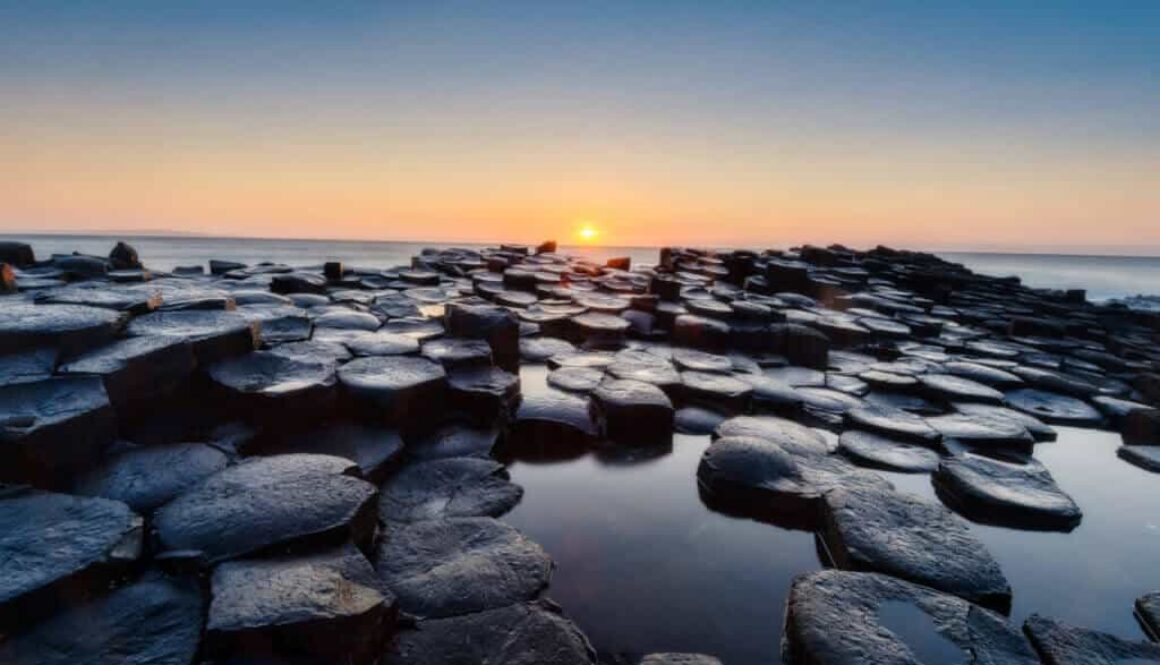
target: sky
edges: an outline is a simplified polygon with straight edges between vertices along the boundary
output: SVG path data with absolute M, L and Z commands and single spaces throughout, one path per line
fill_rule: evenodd
M 1160 2 L 890 2 L 682 2 L 438 2 L 242 2 L 0 1 L 0 232 L 165 231 L 239 236 L 452 241 L 573 241 L 586 226 L 606 245 L 786 246 L 806 242 L 946 249 L 1160 253 Z

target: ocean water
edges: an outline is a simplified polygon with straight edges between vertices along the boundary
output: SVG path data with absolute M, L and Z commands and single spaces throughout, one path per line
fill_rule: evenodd
M 409 264 L 410 258 L 428 246 L 445 246 L 450 243 L 423 243 L 401 242 L 186 237 L 124 236 L 138 251 L 147 265 L 160 270 L 169 270 L 179 265 L 205 264 L 212 258 L 250 263 L 268 261 L 299 265 L 314 265 L 329 260 L 340 260 L 351 266 L 388 267 Z M 1000 276 L 1017 275 L 1029 286 L 1040 288 L 1084 288 L 1092 301 L 1141 295 L 1160 296 L 1160 257 L 1092 256 L 1044 254 L 967 253 L 938 253 L 949 260 L 961 263 L 980 273 Z M 0 236 L 4 239 L 20 240 L 32 244 L 38 256 L 46 257 L 54 253 L 78 252 L 106 255 L 118 238 L 111 236 L 59 235 L 24 235 Z M 601 260 L 614 256 L 630 256 L 635 263 L 656 263 L 657 247 L 574 247 L 562 246 L 560 250 Z M 485 246 L 461 243 L 457 246 L 480 248 Z

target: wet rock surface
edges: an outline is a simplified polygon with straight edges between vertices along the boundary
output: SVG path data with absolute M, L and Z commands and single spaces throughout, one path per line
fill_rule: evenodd
M 1045 467 L 1034 459 L 1022 463 L 1008 462 L 970 454 L 943 459 L 933 480 L 945 503 L 961 514 L 975 521 L 1028 528 L 1069 531 L 1078 525 L 1083 513 L 1073 499 L 1061 490 Z
M 839 451 L 857 465 L 909 473 L 930 473 L 939 467 L 939 454 L 931 449 L 869 432 L 858 430 L 847 430 L 840 436 Z
M 100 464 L 82 475 L 73 488 L 74 492 L 80 495 L 101 497 L 121 501 L 138 513 L 147 514 L 229 465 L 229 457 L 218 448 L 200 443 L 175 443 L 152 446 L 131 446 L 109 456 Z
M 1135 602 L 1135 611 L 1138 619 L 1145 630 L 1154 641 L 1160 642 L 1160 591 L 1147 594 L 1138 598 Z
M 409 522 L 457 517 L 499 517 L 519 503 L 523 493 L 520 487 L 510 482 L 507 472 L 501 464 L 485 459 L 452 457 L 408 464 L 382 485 L 379 503 L 379 516 L 385 522 Z
M 1023 625 L 1024 632 L 1045 664 L 1052 665 L 1065 665 L 1073 663 L 1130 663 L 1134 665 L 1146 663 L 1160 663 L 1160 644 L 1128 641 L 1106 633 L 1075 626 L 1033 613 Z

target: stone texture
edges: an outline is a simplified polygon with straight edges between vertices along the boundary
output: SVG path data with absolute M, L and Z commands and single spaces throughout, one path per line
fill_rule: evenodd
M 1045 665 L 1102 664 L 1114 665 L 1121 663 L 1140 665 L 1147 663 L 1160 663 L 1160 644 L 1128 641 L 1109 634 L 1075 626 L 1033 613 L 1024 623 L 1023 629 Z
M 1034 529 L 1069 531 L 1078 526 L 1083 514 L 1075 501 L 1058 487 L 1048 470 L 1036 460 L 1028 460 L 1023 464 L 997 460 L 975 455 L 968 454 L 943 459 L 933 479 L 936 488 L 947 505 L 972 521 Z
M 407 464 L 382 485 L 379 506 L 379 517 L 386 522 L 408 522 L 456 517 L 499 517 L 519 503 L 523 493 L 522 488 L 510 482 L 506 469 L 498 463 L 485 459 L 451 457 Z
M 229 465 L 229 457 L 217 448 L 201 443 L 175 443 L 152 446 L 129 446 L 107 457 L 98 465 L 83 474 L 72 489 L 75 494 L 103 497 L 123 502 L 138 513 L 147 514 Z

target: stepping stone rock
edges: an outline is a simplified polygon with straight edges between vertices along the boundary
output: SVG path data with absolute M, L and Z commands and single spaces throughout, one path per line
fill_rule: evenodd
M 0 386 L 4 386 L 22 383 L 29 383 L 44 380 L 51 377 L 57 365 L 58 359 L 58 352 L 55 348 L 44 347 L 0 356 Z
M 450 336 L 486 340 L 491 347 L 496 362 L 506 368 L 510 368 L 513 361 L 518 362 L 520 333 L 518 317 L 508 310 L 492 305 L 464 303 L 452 303 L 447 306 L 444 317 L 444 326 Z
M 115 438 L 117 426 L 116 418 L 100 377 L 79 376 L 54 378 L 32 383 L 16 384 L 0 387 L 0 482 L 27 483 L 43 487 L 63 486 L 78 472 L 91 466 Z
M 939 467 L 939 454 L 933 450 L 873 433 L 860 430 L 847 430 L 841 434 L 839 442 L 839 451 L 856 464 L 866 467 L 906 473 L 931 473 Z
M 674 430 L 678 433 L 692 435 L 703 435 L 712 434 L 717 427 L 727 419 L 727 415 L 714 411 L 695 406 L 677 409 L 674 416 Z
M 31 619 L 76 602 L 106 586 L 124 572 L 139 557 L 142 548 L 143 520 L 123 503 L 101 498 L 80 497 L 0 486 L 0 626 L 25 625 Z
M 982 543 L 971 534 L 967 524 L 940 504 L 927 501 L 916 496 L 892 490 L 864 487 L 856 488 L 845 487 L 828 492 L 824 498 L 824 526 L 818 536 L 834 566 L 848 570 L 880 572 L 959 596 L 976 603 L 1006 612 L 1010 605 L 1011 590 L 997 563 Z
M 568 367 L 581 367 L 595 369 L 605 369 L 615 364 L 616 360 L 616 355 L 606 352 L 595 351 L 591 352 L 580 352 L 549 357 L 548 364 L 549 369 L 555 370 Z
M 868 430 L 888 436 L 929 446 L 936 446 L 942 436 L 921 417 L 900 409 L 873 405 L 867 405 L 849 410 L 844 414 L 847 426 Z
M 123 502 L 138 513 L 147 514 L 227 466 L 229 462 L 227 455 L 217 448 L 201 443 L 175 443 L 144 447 L 133 446 L 105 458 L 99 465 L 85 473 L 73 488 L 74 493 L 87 496 L 96 496 Z
M 338 369 L 338 379 L 347 392 L 374 416 L 388 423 L 420 420 L 424 415 L 432 413 L 440 407 L 446 390 L 446 373 L 441 365 L 424 358 L 405 356 L 375 356 L 353 360 Z
M 441 426 L 433 432 L 425 433 L 414 440 L 408 440 L 407 455 L 413 459 L 438 459 L 454 457 L 467 457 L 490 459 L 501 433 L 497 427 L 475 428 L 462 423 L 451 423 Z
M 549 458 L 588 444 L 598 436 L 598 430 L 591 418 L 588 399 L 557 390 L 551 389 L 547 391 L 524 396 L 517 410 L 505 443 L 513 446 L 523 453 L 539 451 Z
M 218 362 L 208 367 L 208 373 L 214 384 L 228 397 L 230 408 L 240 408 L 241 412 L 252 418 L 270 420 L 275 419 L 311 417 L 333 408 L 337 382 L 334 363 L 314 360 L 300 360 L 273 352 L 259 351 Z
M 946 402 L 977 402 L 1000 405 L 1004 402 L 1003 393 L 991 387 L 964 377 L 950 374 L 923 374 L 918 377 L 921 389 L 928 397 Z
M 591 402 L 594 420 L 604 437 L 619 444 L 642 446 L 654 446 L 671 444 L 674 418 L 674 410 L 671 401 L 661 389 L 651 384 L 628 380 L 611 380 L 601 384 L 593 391 Z
M 0 319 L 0 353 L 6 354 L 41 347 L 56 347 L 63 356 L 71 356 L 110 342 L 125 325 L 126 315 L 107 309 L 74 305 L 36 305 L 24 302 L 5 302 L 4 307 L 4 317 Z
M 563 367 L 548 373 L 547 378 L 548 385 L 558 389 L 573 393 L 591 393 L 600 384 L 604 377 L 604 371 L 599 369 L 584 367 Z
M 1050 426 L 1044 423 L 1034 416 L 1011 408 L 975 403 L 953 403 L 953 408 L 958 412 L 970 415 L 1004 418 L 1016 422 L 1024 427 L 1037 442 L 1054 441 L 1057 437 L 1057 432 Z
M 1124 443 L 1128 445 L 1160 445 L 1160 410 L 1149 408 L 1141 408 L 1129 411 L 1124 418 L 1120 426 L 1121 436 Z
M 617 315 L 594 312 L 589 312 L 571 318 L 572 324 L 587 348 L 618 348 L 623 346 L 625 335 L 630 325 L 627 320 Z
M 212 577 L 212 600 L 208 613 L 206 643 L 210 654 L 281 654 L 291 657 L 305 656 L 329 661 L 363 665 L 376 661 L 394 621 L 394 597 L 385 589 L 369 562 L 356 548 L 348 544 L 316 554 L 232 561 L 217 566 Z
M 446 458 L 407 464 L 382 485 L 379 506 L 380 519 L 386 522 L 410 522 L 458 517 L 499 517 L 517 505 L 523 494 L 522 488 L 512 483 L 505 467 L 493 461 L 474 458 Z
M 207 564 L 282 547 L 351 540 L 361 546 L 368 545 L 374 534 L 376 488 L 353 475 L 358 468 L 349 460 L 323 455 L 290 454 L 263 458 L 253 458 L 219 472 L 159 509 L 154 521 L 161 551 L 198 557 Z
M 743 413 L 748 410 L 754 390 L 751 385 L 733 376 L 695 371 L 681 372 L 681 396 L 688 402 L 734 413 Z
M 1031 455 L 1035 440 L 1022 424 L 1010 419 L 999 416 L 953 413 L 945 415 L 929 417 L 926 422 L 941 434 L 945 446 L 951 447 L 952 442 L 976 449 L 1000 454 Z
M 999 368 L 977 363 L 956 361 L 943 364 L 943 371 L 958 376 L 998 389 L 1009 389 L 1021 387 L 1024 383 L 1023 379 L 1016 375 Z
M 752 403 L 755 410 L 790 415 L 795 414 L 801 410 L 804 400 L 803 396 L 797 389 L 782 381 L 763 374 L 737 373 L 734 377 L 750 385 L 752 389 Z
M 119 588 L 106 595 L 85 603 L 62 608 L 60 612 L 43 622 L 16 633 L 0 646 L 0 662 L 22 665 L 35 663 L 39 665 L 145 665 L 186 665 L 195 661 L 201 636 L 205 601 L 198 585 L 186 580 L 171 579 L 151 571 L 138 581 Z
M 1147 663 L 1160 663 L 1160 644 L 1128 641 L 1109 634 L 1074 626 L 1033 613 L 1024 623 L 1023 629 L 1045 665 L 1070 665 L 1074 664 L 1111 665 L 1143 665 Z
M 452 371 L 448 376 L 448 395 L 450 405 L 477 424 L 486 426 L 499 418 L 506 420 L 520 400 L 521 386 L 519 376 L 496 367 L 488 366 L 469 366 Z
M 259 322 L 248 319 L 246 315 L 238 312 L 206 310 L 190 310 L 170 312 L 156 312 L 135 318 L 129 325 L 127 331 L 130 336 L 164 336 L 184 339 L 191 343 L 199 364 L 205 366 L 226 358 L 250 352 L 257 348 L 261 340 Z
M 1087 403 L 1077 398 L 1032 388 L 1025 388 L 1006 393 L 1006 402 L 1016 410 L 1032 415 L 1046 423 L 1087 427 L 1098 427 L 1103 421 L 1103 416 L 1099 411 Z
M 733 361 L 727 356 L 709 353 L 692 349 L 678 348 L 673 350 L 673 361 L 680 370 L 719 373 L 731 373 L 733 369 Z
M 825 570 L 796 577 L 790 591 L 786 609 L 783 661 L 795 665 L 860 665 L 864 663 L 989 663 L 997 665 L 1038 665 L 1039 660 L 1022 635 L 1008 625 L 1004 617 L 951 595 L 881 574 Z
M 638 665 L 723 665 L 722 661 L 714 657 L 702 654 L 680 653 L 657 653 L 644 656 Z
M 1071 498 L 1059 488 L 1046 468 L 1036 460 L 1028 460 L 1026 464 L 1019 464 L 968 454 L 944 459 L 932 479 L 940 497 L 950 507 L 973 521 L 1008 526 L 1047 530 L 1070 531 L 1078 525 L 1082 517 L 1082 511 Z
M 1122 459 L 1142 469 L 1160 474 L 1160 446 L 1150 446 L 1122 445 L 1117 450 L 1117 455 Z
M 85 354 L 59 367 L 58 373 L 68 375 L 95 375 L 101 377 L 110 401 L 120 414 L 127 413 L 147 399 L 161 397 L 175 390 L 189 378 L 196 366 L 192 346 L 185 340 L 162 336 L 158 337 L 134 337 L 123 339 Z
M 714 435 L 721 438 L 730 437 L 752 437 L 774 443 L 787 452 L 796 455 L 825 455 L 833 452 L 837 449 L 818 431 L 789 420 L 772 416 L 737 416 L 724 421 L 716 428 Z
M 384 658 L 384 665 L 478 665 L 483 662 L 507 665 L 592 665 L 596 662 L 595 653 L 585 637 L 574 624 L 537 603 L 520 603 L 496 609 L 456 617 L 419 621 L 416 629 L 400 633 Z
M 11 264 L 16 267 L 21 268 L 29 266 L 35 263 L 35 255 L 32 247 L 25 243 L 13 241 L 0 241 L 0 261 Z
M 81 283 L 41 292 L 36 295 L 35 302 L 43 304 L 74 305 L 105 308 L 121 312 L 140 314 L 151 312 L 162 305 L 162 297 L 160 292 L 151 289 L 110 287 L 107 283 Z
M 293 432 L 262 438 L 246 447 L 246 455 L 265 455 L 299 453 L 334 456 L 349 460 L 357 464 L 361 476 L 371 482 L 382 482 L 396 466 L 404 452 L 403 438 L 398 430 L 386 426 L 342 420 L 323 424 L 301 432 Z
M 412 355 L 418 353 L 420 349 L 419 340 L 412 336 L 389 332 L 378 331 L 374 332 L 368 332 L 348 338 L 342 342 L 351 353 L 357 357 Z
M 535 337 L 533 338 L 521 338 L 519 342 L 520 356 L 524 361 L 534 363 L 544 363 L 552 356 L 575 352 L 575 347 L 569 341 L 550 337 Z
M 338 310 L 328 312 L 315 318 L 313 322 L 316 329 L 329 328 L 348 330 L 359 330 L 369 332 L 373 332 L 379 329 L 383 323 L 377 317 L 369 313 L 350 310 L 344 311 Z
M 492 350 L 486 341 L 454 338 L 444 338 L 429 341 L 422 345 L 421 355 L 426 358 L 439 363 L 449 370 L 462 367 L 475 366 L 479 365 L 488 366 L 492 365 Z
M 1145 630 L 1154 641 L 1160 641 L 1160 590 L 1145 595 L 1135 600 L 1135 615 Z
M 490 517 L 432 520 L 392 525 L 378 551 L 378 575 L 397 597 L 400 610 L 420 618 L 439 618 L 480 612 L 534 599 L 548 584 L 552 563 L 540 546 L 526 538 L 512 527 Z

